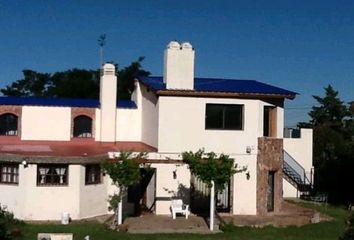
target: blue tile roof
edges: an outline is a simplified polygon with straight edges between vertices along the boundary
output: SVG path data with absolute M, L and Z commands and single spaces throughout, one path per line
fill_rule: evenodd
M 50 106 L 73 107 L 81 107 L 96 108 L 100 107 L 99 100 L 95 99 L 79 99 L 57 98 L 50 98 L 30 97 L 0 97 L 0 105 L 12 105 L 35 106 Z M 128 100 L 120 100 L 116 103 L 118 108 L 137 108 L 135 102 Z
M 211 78 L 194 78 L 194 90 L 198 92 L 221 92 L 230 93 L 253 94 L 264 94 L 281 95 L 294 97 L 298 93 L 284 89 L 267 84 L 254 80 L 223 79 Z M 166 90 L 166 86 L 163 82 L 163 77 L 150 77 L 138 76 L 137 79 L 148 86 L 155 91 Z

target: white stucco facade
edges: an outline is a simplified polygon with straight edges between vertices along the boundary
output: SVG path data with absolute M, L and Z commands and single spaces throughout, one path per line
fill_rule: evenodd
M 110 213 L 108 209 L 108 197 L 118 191 L 107 174 L 99 183 L 86 184 L 87 165 L 92 164 L 98 165 L 109 157 L 108 151 L 128 151 L 132 147 L 137 146 L 150 151 L 148 160 L 154 172 L 145 189 L 145 206 L 156 214 L 169 215 L 171 198 L 182 198 L 185 203 L 191 202 L 192 178 L 187 165 L 181 159 L 181 152 L 203 149 L 207 152 L 223 153 L 229 155 L 239 167 L 247 167 L 248 176 L 244 173 L 235 174 L 230 181 L 229 205 L 231 214 L 253 215 L 257 214 L 258 168 L 259 138 L 264 138 L 265 106 L 274 108 L 268 124 L 272 130 L 272 138 L 283 139 L 284 114 L 283 105 L 284 99 L 294 97 L 283 93 L 267 94 L 231 91 L 215 93 L 219 90 L 198 90 L 194 81 L 194 48 L 188 43 L 171 43 L 165 51 L 164 77 L 151 79 L 150 85 L 140 79 L 136 79 L 135 88 L 128 105 L 120 106 L 116 99 L 117 81 L 115 66 L 107 63 L 103 68 L 100 85 L 100 100 L 93 104 L 81 105 L 77 103 L 66 106 L 51 104 L 46 106 L 29 104 L 14 106 L 12 102 L 0 106 L 0 116 L 4 113 L 14 114 L 20 123 L 17 136 L 0 136 L 0 141 L 7 144 L 9 138 L 12 142 L 7 148 L 0 145 L 0 167 L 7 166 L 18 167 L 18 181 L 11 184 L 0 182 L 0 205 L 6 205 L 19 219 L 30 220 L 59 220 L 62 212 L 69 212 L 71 219 L 81 219 Z M 243 127 L 231 130 L 226 128 L 210 129 L 206 127 L 206 104 L 242 106 L 239 115 Z M 303 129 L 301 139 L 284 139 L 284 149 L 295 158 L 307 169 L 312 169 L 312 132 Z M 61 164 L 67 167 L 67 184 L 43 185 L 38 183 L 40 164 Z M 74 117 L 85 116 L 92 120 L 92 125 L 81 126 L 88 137 L 72 136 L 75 130 Z M 124 215 L 134 210 L 134 203 L 125 196 L 124 201 Z M 43 147 L 47 142 L 64 143 L 63 151 Z M 284 181 L 284 196 L 294 195 L 294 189 Z M 112 149 L 103 153 L 98 150 L 107 148 Z M 249 84 L 260 84 L 255 81 Z M 53 171 L 52 175 L 60 174 Z M 81 147 L 86 150 L 80 152 Z
M 284 138 L 283 143 L 284 141 L 284 150 L 293 158 L 304 168 L 306 176 L 313 184 L 313 178 L 314 174 L 313 165 L 312 158 L 313 160 L 313 133 L 312 129 L 300 129 L 300 137 L 296 138 Z M 300 193 L 296 190 L 298 189 L 292 185 L 285 179 L 283 181 L 283 196 L 293 198 L 299 197 Z
M 9 185 L 0 184 L 0 192 L 5 194 L 1 194 L 1 205 L 6 206 L 8 210 L 12 211 L 16 217 L 25 220 L 59 220 L 63 212 L 69 212 L 71 219 L 81 219 L 100 215 L 107 214 L 107 202 L 108 190 L 106 182 L 108 178 L 104 178 L 101 184 L 85 185 L 85 169 L 83 165 L 69 165 L 68 184 L 63 186 L 41 186 L 37 185 L 37 164 L 28 164 L 26 168 L 21 165 L 19 167 L 19 182 L 16 186 L 8 184 Z
M 21 129 L 21 140 L 35 140 L 58 141 L 69 141 L 71 137 L 71 109 L 68 107 L 52 107 L 30 106 L 25 106 L 22 108 Z

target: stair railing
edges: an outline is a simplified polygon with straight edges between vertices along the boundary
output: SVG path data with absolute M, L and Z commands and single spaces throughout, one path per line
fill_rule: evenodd
M 304 168 L 289 154 L 284 150 L 284 164 L 288 165 L 290 168 L 292 170 L 299 176 L 301 180 L 301 184 L 310 184 L 311 186 L 311 182 L 306 175 L 306 172 Z

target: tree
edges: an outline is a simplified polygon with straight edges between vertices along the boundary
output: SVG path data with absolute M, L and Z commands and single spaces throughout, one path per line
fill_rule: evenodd
M 104 172 L 109 175 L 112 180 L 114 185 L 116 185 L 119 191 L 115 194 L 111 196 L 109 200 L 110 206 L 110 210 L 114 210 L 114 211 L 117 216 L 117 221 L 118 225 L 122 223 L 122 199 L 127 193 L 129 186 L 133 186 L 139 182 L 141 178 L 140 171 L 141 167 L 149 169 L 148 165 L 141 166 L 141 163 L 145 161 L 147 154 L 143 152 L 141 153 L 134 154 L 131 152 L 120 152 L 119 156 L 113 161 L 105 162 L 103 165 Z
M 0 205 L 0 239 L 3 240 L 7 240 L 18 239 L 18 237 L 21 237 L 21 228 L 23 224 L 23 222 L 16 219 L 15 219 L 13 214 Z
M 213 152 L 205 153 L 203 149 L 201 149 L 194 153 L 191 151 L 182 153 L 182 157 L 183 161 L 189 165 L 190 171 L 207 184 L 210 189 L 210 221 L 209 226 L 211 231 L 213 231 L 214 223 L 214 218 L 215 200 L 214 202 L 215 191 L 222 191 L 233 175 L 237 173 L 246 171 L 248 169 L 246 167 L 238 168 L 237 164 L 234 165 L 234 160 L 227 155 L 221 154 L 218 156 Z M 247 178 L 249 178 L 249 173 L 247 173 Z
M 34 71 L 26 69 L 23 72 L 24 78 L 16 81 L 14 82 L 10 85 L 0 90 L 5 96 L 34 96 L 41 97 L 45 96 L 45 95 L 47 88 L 50 84 L 50 74 L 46 73 L 41 73 Z
M 354 240 L 354 211 L 350 211 L 346 222 L 346 227 L 344 232 L 340 238 L 338 239 L 341 240 Z
M 8 96 L 29 97 L 27 96 L 40 97 L 68 98 L 99 99 L 100 75 L 100 70 L 94 70 L 78 69 L 74 68 L 66 71 L 56 72 L 52 74 L 46 73 L 42 73 L 31 70 L 23 70 L 23 78 L 14 82 L 0 90 L 3 95 Z M 144 59 L 143 57 L 139 57 L 137 61 L 132 62 L 129 66 L 117 71 L 118 78 L 117 85 L 117 99 L 129 99 L 134 89 L 134 77 L 138 75 L 147 76 L 151 73 L 143 69 L 141 64 Z
M 345 188 L 348 182 L 352 182 L 354 174 L 353 143 L 354 130 L 353 119 L 353 115 L 349 110 L 349 106 L 345 105 L 338 97 L 338 92 L 334 90 L 332 86 L 328 85 L 325 89 L 325 97 L 313 96 L 318 103 L 318 106 L 313 106 L 311 111 L 309 112 L 310 120 L 308 123 L 299 123 L 300 127 L 313 127 L 314 141 L 313 162 L 315 169 L 315 190 L 329 192 L 329 200 L 332 202 L 343 203 L 347 203 L 354 200 L 353 193 Z

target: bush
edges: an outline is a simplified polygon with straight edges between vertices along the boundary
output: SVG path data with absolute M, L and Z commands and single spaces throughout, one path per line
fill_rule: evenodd
M 0 239 L 3 240 L 11 240 L 21 236 L 21 232 L 20 228 L 23 223 L 23 222 L 16 219 L 14 217 L 12 213 L 6 210 L 6 208 L 0 205 Z
M 350 213 L 347 220 L 346 224 L 346 228 L 344 233 L 343 234 L 339 239 L 342 240 L 354 240 L 354 211 L 350 211 Z

